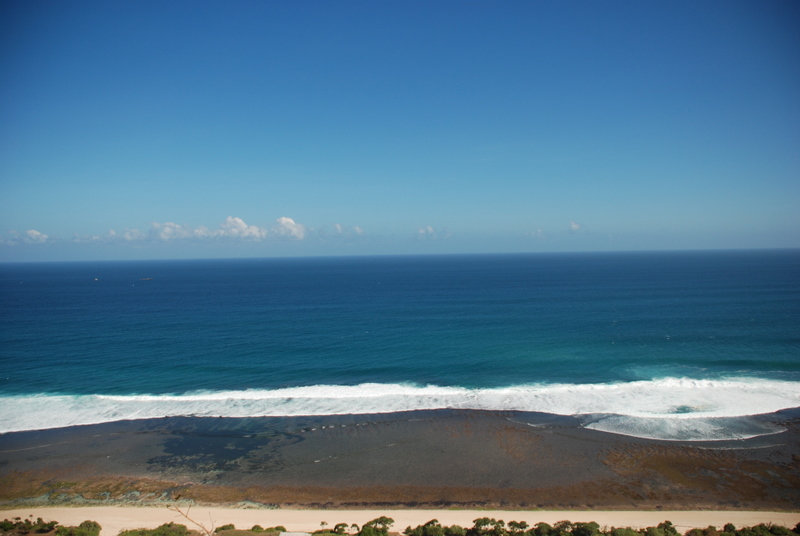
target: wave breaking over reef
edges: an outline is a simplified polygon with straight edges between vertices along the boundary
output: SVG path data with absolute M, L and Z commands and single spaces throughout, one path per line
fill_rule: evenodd
M 352 386 L 320 385 L 269 390 L 203 391 L 164 395 L 65 395 L 35 394 L 3 397 L 0 418 L 0 433 L 56 428 L 118 421 L 180 416 L 226 417 L 294 416 L 389 413 L 414 410 L 451 409 L 533 412 L 577 416 L 586 428 L 648 439 L 695 441 L 742 439 L 781 432 L 781 427 L 753 417 L 800 406 L 800 382 L 745 378 L 718 380 L 700 380 L 681 378 L 667 378 L 653 380 L 606 384 L 537 384 L 488 389 L 390 384 L 364 384 Z

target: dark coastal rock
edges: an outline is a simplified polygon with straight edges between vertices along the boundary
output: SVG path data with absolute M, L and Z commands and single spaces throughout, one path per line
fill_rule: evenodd
M 0 500 L 4 504 L 135 504 L 186 501 L 233 504 L 244 502 L 254 507 L 301 506 L 328 508 L 392 508 L 494 507 L 515 508 L 791 509 L 800 503 L 800 440 L 798 411 L 774 415 L 786 432 L 740 441 L 694 442 L 653 441 L 583 429 L 575 418 L 525 413 L 440 410 L 387 414 L 314 417 L 227 419 L 186 417 L 122 422 L 34 432 L 11 433 L 0 436 Z

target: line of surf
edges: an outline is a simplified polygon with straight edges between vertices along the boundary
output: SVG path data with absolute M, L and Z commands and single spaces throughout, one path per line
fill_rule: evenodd
M 293 416 L 388 413 L 413 410 L 454 409 L 520 411 L 583 416 L 586 427 L 617 433 L 662 439 L 729 439 L 768 433 L 763 431 L 739 431 L 732 434 L 724 431 L 735 427 L 723 420 L 770 413 L 800 406 L 800 382 L 747 378 L 733 378 L 721 380 L 702 380 L 683 378 L 665 378 L 653 380 L 600 384 L 533 384 L 481 389 L 403 384 L 320 385 L 269 390 L 203 391 L 165 395 L 63 395 L 41 394 L 0 397 L 0 433 L 102 423 L 123 420 L 186 416 L 226 417 Z

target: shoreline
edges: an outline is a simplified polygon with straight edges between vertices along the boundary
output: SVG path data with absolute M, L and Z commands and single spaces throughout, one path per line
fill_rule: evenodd
M 773 434 L 782 430 L 772 422 L 783 414 L 800 414 L 798 382 L 752 378 L 717 380 L 694 380 L 686 378 L 663 378 L 607 384 L 555 384 L 548 386 L 519 385 L 501 388 L 415 387 L 398 384 L 324 385 L 267 390 L 201 391 L 176 395 L 19 395 L 0 398 L 7 411 L 0 415 L 0 434 L 105 424 L 127 420 L 178 418 L 184 416 L 237 419 L 262 418 L 281 419 L 370 415 L 385 415 L 453 409 L 454 411 L 501 412 L 575 420 L 586 428 L 639 438 L 668 441 L 720 441 L 745 439 Z M 697 409 L 709 405 L 716 408 L 713 412 Z M 638 409 L 633 412 L 630 403 L 634 400 Z
M 692 528 L 704 528 L 710 525 L 720 527 L 730 522 L 739 527 L 770 523 L 784 526 L 790 529 L 800 522 L 800 512 L 740 511 L 731 510 L 725 511 L 614 511 L 560 510 L 556 511 L 484 510 L 304 510 L 297 509 L 255 510 L 195 506 L 188 512 L 191 517 L 207 527 L 217 527 L 231 522 L 239 529 L 247 529 L 257 524 L 265 527 L 283 525 L 289 532 L 311 532 L 320 528 L 320 523 L 324 521 L 330 526 L 340 522 L 363 524 L 368 521 L 384 515 L 395 520 L 391 532 L 401 532 L 408 526 L 412 527 L 423 524 L 432 519 L 438 519 L 442 525 L 472 526 L 473 520 L 482 517 L 526 522 L 532 526 L 540 522 L 552 524 L 562 520 L 577 522 L 597 522 L 600 526 L 642 528 L 670 520 L 681 534 Z M 144 528 L 152 529 L 162 524 L 172 522 L 185 525 L 191 529 L 196 528 L 179 514 L 164 507 L 138 507 L 105 506 L 101 507 L 48 507 L 0 509 L 0 519 L 31 516 L 57 521 L 63 525 L 76 525 L 86 520 L 96 521 L 102 526 L 101 536 L 115 536 L 120 530 Z

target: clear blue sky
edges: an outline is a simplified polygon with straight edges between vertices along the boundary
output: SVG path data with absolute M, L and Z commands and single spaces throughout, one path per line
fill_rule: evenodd
M 0 261 L 196 257 L 800 247 L 800 3 L 793 1 L 374 1 L 3 0 L 0 13 Z

